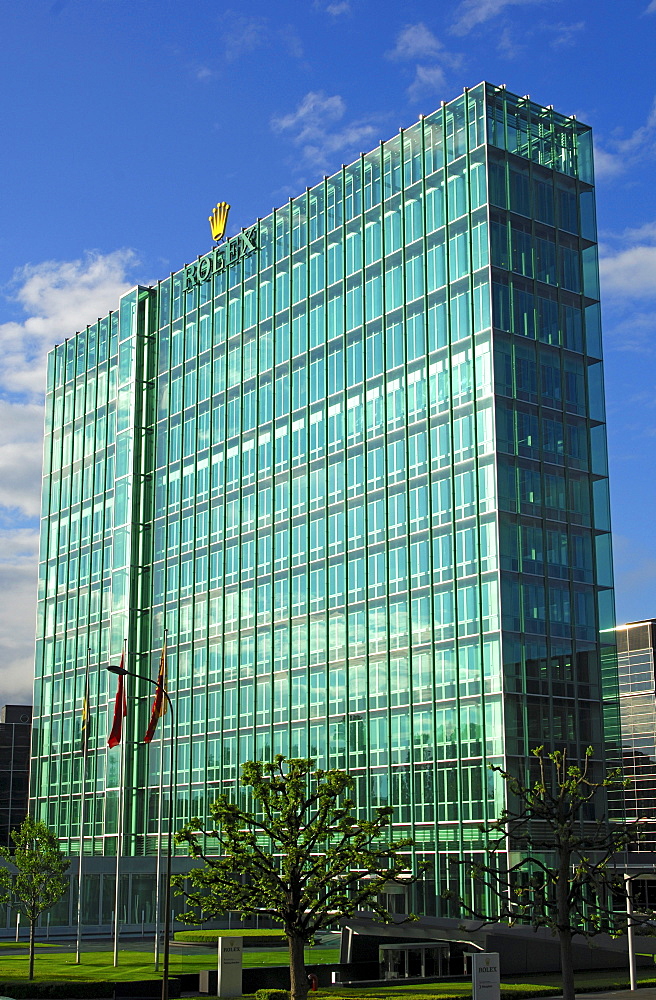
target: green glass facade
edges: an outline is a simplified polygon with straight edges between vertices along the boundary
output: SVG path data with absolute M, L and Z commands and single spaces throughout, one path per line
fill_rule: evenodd
M 360 808 L 392 804 L 398 833 L 415 837 L 418 854 L 435 860 L 434 877 L 417 888 L 415 912 L 436 913 L 450 876 L 447 858 L 482 849 L 479 823 L 500 810 L 503 790 L 493 784 L 487 762 L 517 767 L 532 746 L 549 742 L 575 752 L 604 743 L 600 628 L 611 628 L 613 611 L 591 134 L 587 125 L 482 83 L 259 221 L 247 235 L 154 286 L 126 293 L 116 311 L 58 347 L 50 354 L 32 775 L 32 806 L 74 853 L 79 847 L 81 782 L 80 728 L 87 647 L 94 663 L 118 662 L 126 638 L 130 669 L 155 675 L 164 631 L 168 629 L 169 690 L 177 708 L 176 828 L 222 791 L 237 793 L 240 762 L 280 753 L 351 771 Z M 160 798 L 160 745 L 136 746 L 146 728 L 153 690 L 140 681 L 128 687 L 125 841 L 137 910 L 150 917 Z M 105 879 L 108 900 L 117 841 L 119 753 L 106 747 L 116 681 L 94 666 L 91 682 L 93 731 L 86 775 L 84 849 Z M 168 752 L 163 752 L 164 812 L 168 814 Z

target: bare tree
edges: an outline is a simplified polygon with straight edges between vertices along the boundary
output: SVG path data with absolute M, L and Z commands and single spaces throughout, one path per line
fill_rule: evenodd
M 565 750 L 545 753 L 543 746 L 531 751 L 537 762 L 535 780 L 525 783 L 498 766 L 489 766 L 505 781 L 510 803 L 496 820 L 481 829 L 490 837 L 486 862 L 468 863 L 470 873 L 488 897 L 497 900 L 496 912 L 482 912 L 480 907 L 449 892 L 446 897 L 456 898 L 469 916 L 489 922 L 516 922 L 550 929 L 559 938 L 564 1000 L 574 999 L 574 982 L 572 940 L 576 935 L 591 936 L 620 929 L 624 921 L 613 913 L 613 897 L 624 896 L 622 873 L 616 866 L 621 852 L 638 839 L 637 824 L 609 820 L 605 809 L 607 792 L 625 787 L 620 769 L 610 771 L 598 781 L 592 777 L 593 748 L 588 747 L 583 762 L 570 762 Z M 507 852 L 520 853 L 521 859 L 509 867 L 501 863 Z

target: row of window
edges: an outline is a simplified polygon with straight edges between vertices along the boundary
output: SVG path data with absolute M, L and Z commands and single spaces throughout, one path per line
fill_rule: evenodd
M 452 821 L 459 818 L 470 821 L 483 820 L 487 808 L 498 811 L 499 793 L 480 760 L 455 767 L 451 762 L 416 767 L 394 766 L 388 770 L 376 764 L 377 770 L 355 771 L 352 796 L 356 815 L 368 816 L 373 807 L 392 805 L 395 823 L 422 823 Z M 191 768 L 191 773 L 200 773 L 197 787 L 177 787 L 174 822 L 176 830 L 193 816 L 206 816 L 207 805 L 223 790 L 232 797 L 241 759 L 231 737 L 225 737 L 219 762 L 212 754 L 207 782 L 214 786 L 205 790 L 205 768 Z M 329 747 L 316 726 L 311 728 L 310 738 L 293 728 L 291 735 L 280 733 L 273 747 L 275 753 L 293 757 L 313 757 L 319 767 L 347 767 L 344 745 L 334 732 Z M 36 803 L 38 813 L 63 839 L 80 835 L 79 793 L 71 799 L 69 787 L 63 787 L 58 795 L 49 795 Z M 85 816 L 85 836 L 114 836 L 117 828 L 117 802 L 113 789 L 89 799 Z M 148 806 L 139 817 L 129 817 L 127 835 L 148 833 L 157 834 L 159 827 L 159 789 L 153 786 L 148 794 Z M 47 788 L 35 775 L 34 794 L 44 796 Z M 258 748 L 257 759 L 272 760 L 264 743 Z M 168 792 L 164 791 L 164 809 L 168 812 Z M 220 780 L 232 783 L 222 788 Z
M 493 452 L 494 438 L 491 407 L 485 407 L 474 413 L 466 413 L 449 421 L 443 421 L 381 444 L 372 443 L 368 448 L 360 447 L 346 455 L 338 454 L 293 480 L 304 491 L 311 511 L 399 483 L 460 464 Z M 160 516 L 168 505 L 170 512 L 232 492 L 321 459 L 324 453 L 325 442 L 319 434 L 319 421 L 306 427 L 304 419 L 292 424 L 290 435 L 288 424 L 276 429 L 275 437 L 268 433 L 261 435 L 257 444 L 254 438 L 215 453 L 200 456 L 194 465 L 188 464 L 158 471 L 155 478 L 155 517 Z
M 471 526 L 444 533 L 391 544 L 388 548 L 362 554 L 355 550 L 355 542 L 350 543 L 348 559 L 331 560 L 326 567 L 323 555 L 310 562 L 305 546 L 307 531 L 304 525 L 296 534 L 285 532 L 273 537 L 266 535 L 256 542 L 252 540 L 172 559 L 154 565 L 153 602 L 157 604 L 173 599 L 178 590 L 183 598 L 199 588 L 215 589 L 257 579 L 262 586 L 267 582 L 262 578 L 292 569 L 292 615 L 304 614 L 306 606 L 318 611 L 327 597 L 329 607 L 342 604 L 346 593 L 349 603 L 402 592 L 427 586 L 433 581 L 444 582 L 498 569 L 496 525 L 484 522 L 479 527 Z M 323 583 L 328 587 L 327 595 L 317 592 Z M 274 592 L 281 582 L 277 577 L 273 582 Z M 298 539 L 300 550 L 293 545 Z
M 591 242 L 596 241 L 594 194 L 591 188 L 577 188 L 574 183 L 535 168 L 530 168 L 529 164 L 513 157 L 505 161 L 492 156 L 488 163 L 488 172 L 491 204 L 546 225 L 567 232 L 578 235 Z
M 316 616 L 309 621 L 230 636 L 173 651 L 169 659 L 169 674 L 179 707 L 179 724 L 201 734 L 207 726 L 207 718 L 220 720 L 220 694 L 209 695 L 221 683 L 228 685 L 256 677 L 271 680 L 272 673 L 290 678 L 290 671 L 313 669 L 316 690 L 323 685 L 330 715 L 347 712 L 366 711 L 368 703 L 376 708 L 470 697 L 499 692 L 501 681 L 499 642 L 495 635 L 480 642 L 468 640 L 455 647 L 441 646 L 431 652 L 413 647 L 412 651 L 364 659 L 368 636 L 374 647 L 387 627 L 382 608 L 350 612 L 347 632 L 344 614 L 331 615 L 329 620 Z M 75 662 L 75 634 L 46 643 L 43 652 L 43 679 L 36 691 L 37 715 L 54 722 L 62 711 L 72 713 L 58 722 L 64 725 L 61 737 L 66 744 L 81 739 L 82 711 L 86 683 L 85 664 Z M 93 672 L 90 679 L 90 703 L 107 707 L 111 716 L 113 707 L 107 671 Z M 108 734 L 103 722 L 91 722 L 92 736 L 102 740 Z M 388 626 L 402 628 L 401 617 L 395 613 Z M 333 662 L 345 658 L 348 645 L 349 667 Z M 329 658 L 331 666 L 317 670 Z M 83 651 L 85 639 L 80 637 L 79 648 Z M 148 695 L 142 705 L 148 708 Z M 348 703 L 342 702 L 348 691 Z

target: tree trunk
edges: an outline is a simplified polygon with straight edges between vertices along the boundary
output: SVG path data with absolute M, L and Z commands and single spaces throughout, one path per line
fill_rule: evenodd
M 305 941 L 301 938 L 295 937 L 288 935 L 291 993 L 291 1000 L 306 1000 L 308 992 L 308 982 L 305 964 L 305 957 L 304 953 Z
M 563 986 L 563 1000 L 574 1000 L 575 996 L 575 991 L 572 948 L 572 938 L 569 931 L 559 930 L 562 980 Z
M 559 860 L 556 888 L 557 920 L 560 946 L 561 972 L 563 983 L 563 1000 L 574 1000 L 575 995 L 573 961 L 571 916 L 569 906 L 569 893 L 571 874 L 571 855 L 570 851 L 561 846 L 559 853 Z
M 31 920 L 30 923 L 29 950 L 29 971 L 28 978 L 30 981 L 34 979 L 34 968 L 35 946 L 35 920 Z

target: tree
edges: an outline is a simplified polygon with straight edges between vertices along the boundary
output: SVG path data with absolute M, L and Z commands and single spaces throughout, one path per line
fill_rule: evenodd
M 68 886 L 66 874 L 71 863 L 63 856 L 57 839 L 44 824 L 27 817 L 18 831 L 14 830 L 11 835 L 15 845 L 13 849 L 0 846 L 0 856 L 12 867 L 0 867 L 0 894 L 25 916 L 30 925 L 29 952 L 29 980 L 34 979 L 35 928 L 40 915 L 52 907 L 64 894 Z
M 511 803 L 496 820 L 481 829 L 491 837 L 488 849 L 488 863 L 469 864 L 470 873 L 499 903 L 499 911 L 493 916 L 459 899 L 460 903 L 469 914 L 486 922 L 510 921 L 548 928 L 559 937 L 564 1000 L 574 1000 L 572 940 L 575 935 L 590 937 L 608 930 L 617 931 L 620 925 L 614 917 L 612 897 L 624 893 L 621 873 L 612 866 L 616 856 L 638 838 L 636 824 L 610 821 L 604 813 L 595 819 L 595 800 L 605 800 L 606 791 L 625 787 L 620 770 L 611 770 L 600 780 L 594 780 L 591 773 L 593 748 L 587 748 L 583 763 L 570 763 L 565 750 L 545 753 L 543 746 L 531 751 L 537 760 L 535 780 L 525 784 L 498 766 L 489 765 L 505 781 Z M 499 851 L 521 852 L 521 860 L 506 869 L 499 862 Z
M 392 808 L 377 808 L 373 819 L 361 820 L 352 817 L 353 801 L 346 795 L 354 780 L 341 770 L 313 770 L 313 760 L 276 758 L 272 763 L 248 762 L 242 766 L 242 785 L 251 790 L 257 810 L 247 812 L 221 795 L 210 807 L 213 828 L 207 832 L 197 818 L 175 836 L 178 843 L 186 842 L 191 855 L 206 864 L 174 879 L 178 892 L 184 894 L 196 910 L 181 917 L 192 924 L 234 910 L 244 915 L 266 915 L 283 924 L 288 943 L 292 1000 L 305 1000 L 308 988 L 303 949 L 317 931 L 337 919 L 366 908 L 376 913 L 383 922 L 392 918 L 378 897 L 388 882 L 408 883 L 420 876 L 411 874 L 407 854 L 412 844 L 411 840 L 385 840 L 385 828 L 391 823 Z M 215 856 L 202 850 L 200 833 L 219 842 Z M 190 880 L 195 891 L 185 890 L 185 878 Z

